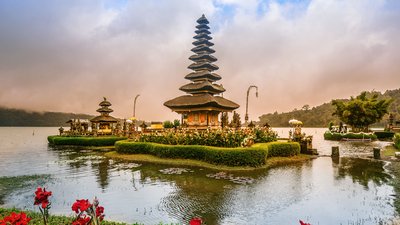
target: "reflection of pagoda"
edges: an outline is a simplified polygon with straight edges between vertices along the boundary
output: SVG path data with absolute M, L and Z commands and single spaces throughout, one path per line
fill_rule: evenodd
M 109 108 L 111 104 L 104 96 L 104 100 L 98 105 L 102 107 L 97 110 L 101 115 L 94 118 L 90 120 L 94 126 L 93 127 L 100 133 L 108 134 L 112 132 L 113 126 L 113 124 L 118 122 L 119 121 L 115 118 L 109 115 L 113 110 Z
M 208 35 L 211 34 L 209 30 L 208 21 L 204 15 L 197 20 L 195 40 L 192 45 L 196 46 L 190 50 L 196 53 L 188 58 L 194 62 L 188 68 L 194 71 L 184 77 L 192 82 L 181 87 L 180 90 L 189 94 L 175 98 L 164 103 L 165 106 L 182 115 L 183 121 L 187 124 L 189 128 L 198 128 L 219 127 L 218 116 L 220 112 L 230 112 L 239 107 L 239 105 L 220 96 L 214 96 L 225 91 L 225 89 L 221 85 L 214 83 L 222 78 L 217 74 L 212 72 L 218 69 L 219 67 L 212 63 L 218 60 L 213 55 L 210 55 L 216 51 L 210 48 L 214 44 L 210 42 L 212 38 Z

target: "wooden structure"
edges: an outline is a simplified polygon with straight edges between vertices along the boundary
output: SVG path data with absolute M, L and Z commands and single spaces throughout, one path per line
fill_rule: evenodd
M 222 78 L 220 76 L 212 71 L 219 69 L 214 63 L 218 59 L 211 55 L 216 51 L 211 48 L 214 44 L 209 41 L 213 38 L 208 35 L 212 34 L 209 30 L 208 21 L 204 15 L 197 20 L 195 40 L 192 45 L 196 46 L 190 50 L 196 54 L 189 57 L 193 62 L 188 68 L 194 71 L 184 77 L 192 82 L 183 86 L 179 89 L 187 93 L 187 94 L 165 102 L 164 105 L 174 111 L 182 115 L 181 125 L 185 125 L 189 128 L 201 129 L 212 128 L 216 128 L 220 127 L 220 123 L 218 119 L 219 112 L 230 112 L 239 107 L 239 105 L 229 100 L 217 95 L 222 93 L 226 90 L 221 85 L 214 83 Z
M 92 131 L 96 134 L 112 134 L 115 127 L 115 125 L 118 121 L 119 120 L 109 115 L 113 110 L 109 108 L 111 104 L 104 96 L 104 100 L 99 104 L 100 108 L 96 111 L 100 113 L 100 116 L 95 117 L 90 120 L 92 124 Z

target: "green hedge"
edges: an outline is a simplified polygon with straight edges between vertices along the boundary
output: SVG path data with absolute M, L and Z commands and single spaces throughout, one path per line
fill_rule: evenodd
M 377 136 L 378 139 L 391 139 L 393 138 L 395 133 L 394 132 L 386 131 L 377 131 L 373 133 Z
M 399 149 L 400 149 L 400 134 L 398 133 L 396 133 L 394 137 L 394 143 L 396 148 Z
M 272 157 L 275 156 L 292 156 L 300 153 L 300 147 L 298 143 L 289 143 L 277 142 L 258 144 L 254 145 L 254 147 L 246 148 L 228 148 L 194 145 L 168 145 L 146 142 L 118 141 L 115 145 L 117 153 L 130 154 L 148 154 L 163 158 L 170 158 L 191 159 L 198 160 L 218 165 L 237 166 L 245 166 L 258 167 L 264 165 L 268 156 Z M 269 151 L 271 151 L 272 155 L 269 155 Z
M 300 154 L 300 149 L 301 151 L 300 144 L 297 142 L 288 142 L 286 143 L 278 142 L 267 143 L 268 149 L 268 157 L 287 157 L 296 155 Z
M 112 146 L 118 141 L 128 139 L 125 137 L 108 136 L 102 137 L 94 137 L 74 136 L 76 137 L 70 136 L 48 136 L 48 141 L 50 144 L 59 145 L 64 145 L 85 146 Z
M 334 140 L 339 141 L 343 139 L 343 138 L 354 139 L 367 139 L 376 140 L 377 138 L 377 136 L 373 134 L 363 133 L 346 133 L 344 134 L 333 132 L 328 131 L 324 133 L 324 139 L 327 140 Z

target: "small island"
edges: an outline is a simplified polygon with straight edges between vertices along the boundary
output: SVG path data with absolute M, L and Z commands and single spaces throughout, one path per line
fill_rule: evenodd
M 187 94 L 165 102 L 164 105 L 180 115 L 181 119 L 176 121 L 170 129 L 166 126 L 154 126 L 149 128 L 144 121 L 138 128 L 135 120 L 120 120 L 109 115 L 114 111 L 110 108 L 111 104 L 106 98 L 99 104 L 99 116 L 90 119 L 91 127 L 88 121 L 83 121 L 79 119 L 72 119 L 68 121 L 71 127 L 69 131 L 65 131 L 61 127 L 59 136 L 48 136 L 49 144 L 58 145 L 99 146 L 114 146 L 116 152 L 106 153 L 110 157 L 126 159 L 136 161 L 150 161 L 174 164 L 178 160 L 188 165 L 198 165 L 211 168 L 218 166 L 228 169 L 238 168 L 242 169 L 257 168 L 263 168 L 283 162 L 309 160 L 310 156 L 300 156 L 300 153 L 316 154 L 316 151 L 310 151 L 312 138 L 304 136 L 299 125 L 296 129 L 296 134 L 288 140 L 277 141 L 277 134 L 267 124 L 260 127 L 252 122 L 243 127 L 240 119 L 240 115 L 234 111 L 240 106 L 220 95 L 227 90 L 215 82 L 221 80 L 221 76 L 213 72 L 219 68 L 213 63 L 218 60 L 212 55 L 215 51 L 210 47 L 214 45 L 211 41 L 209 22 L 203 14 L 197 21 L 193 45 L 191 51 L 196 53 L 188 58 L 194 62 L 188 68 L 194 71 L 184 77 L 192 82 L 183 86 L 179 89 Z M 233 119 L 230 124 L 227 115 L 233 111 Z

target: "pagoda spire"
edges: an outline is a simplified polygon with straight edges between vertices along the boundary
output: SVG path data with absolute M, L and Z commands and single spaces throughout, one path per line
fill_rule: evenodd
M 197 22 L 194 39 L 196 40 L 192 43 L 194 47 L 190 50 L 195 53 L 188 58 L 193 62 L 187 67 L 193 71 L 186 75 L 185 79 L 190 80 L 191 82 L 180 87 L 180 90 L 186 92 L 188 95 L 181 96 L 163 103 L 164 105 L 177 112 L 182 114 L 184 118 L 188 118 L 188 126 L 214 126 L 218 125 L 218 114 L 221 112 L 229 112 L 239 107 L 239 105 L 231 101 L 220 96 L 214 96 L 226 91 L 221 85 L 214 82 L 221 80 L 221 76 L 213 72 L 220 68 L 214 64 L 218 59 L 212 55 L 216 51 L 211 47 L 215 45 L 211 42 L 212 38 L 208 21 L 204 14 L 195 22 Z M 199 115 L 200 120 L 197 121 Z
M 188 75 L 184 78 L 194 81 L 201 79 L 207 79 L 212 82 L 218 81 L 221 77 L 216 74 L 212 74 L 212 72 L 219 69 L 219 67 L 212 63 L 218 60 L 212 54 L 216 52 L 211 48 L 214 44 L 210 40 L 213 38 L 210 36 L 211 32 L 209 31 L 210 27 L 208 26 L 209 22 L 203 14 L 197 21 L 198 24 L 195 31 L 196 34 L 193 38 L 196 40 L 192 43 L 195 47 L 190 50 L 196 54 L 189 57 L 189 59 L 194 62 L 187 68 L 194 70 L 194 72 Z

